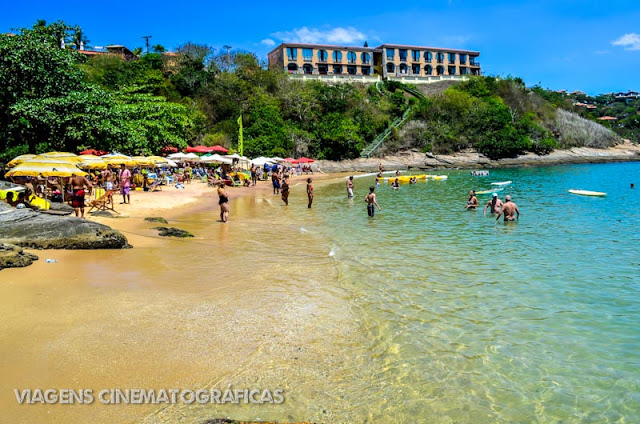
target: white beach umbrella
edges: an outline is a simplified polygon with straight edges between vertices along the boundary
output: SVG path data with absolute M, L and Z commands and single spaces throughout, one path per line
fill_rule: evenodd
M 200 161 L 201 158 L 197 155 L 194 153 L 187 153 L 183 158 L 184 160 L 193 161 Z
M 178 164 L 172 160 L 168 159 L 167 159 L 165 164 L 160 165 L 162 166 L 175 167 L 178 167 Z
M 186 154 L 182 152 L 177 152 L 179 153 L 175 153 L 168 155 L 168 158 L 173 159 L 183 159 L 186 155 Z

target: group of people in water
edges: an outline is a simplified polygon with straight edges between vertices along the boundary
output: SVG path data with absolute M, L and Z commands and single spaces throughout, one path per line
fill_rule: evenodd
M 506 195 L 504 202 L 499 199 L 498 194 L 494 192 L 491 198 L 484 207 L 483 214 L 486 216 L 487 209 L 490 209 L 491 214 L 496 215 L 496 221 L 503 215 L 505 222 L 515 221 L 519 218 L 520 212 L 516 204 L 511 199 L 511 195 Z M 479 204 L 475 190 L 470 190 L 469 197 L 464 209 L 471 210 L 478 210 Z

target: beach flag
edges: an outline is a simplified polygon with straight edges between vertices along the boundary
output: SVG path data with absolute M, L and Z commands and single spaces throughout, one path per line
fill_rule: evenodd
M 239 126 L 238 148 L 240 156 L 243 156 L 243 128 L 242 115 L 238 118 L 237 122 Z

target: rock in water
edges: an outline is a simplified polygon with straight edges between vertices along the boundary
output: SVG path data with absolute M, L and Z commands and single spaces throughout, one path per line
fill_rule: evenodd
M 159 230 L 159 235 L 165 237 L 183 237 L 181 238 L 190 237 L 194 237 L 194 235 L 184 230 L 178 229 L 179 228 L 167 227 L 154 227 L 154 229 Z
M 19 267 L 24 267 L 32 264 L 32 262 L 39 259 L 36 255 L 26 252 L 21 248 L 17 246 L 9 244 L 0 243 L 0 271 L 4 268 Z
M 148 217 L 144 218 L 145 221 L 162 223 L 165 224 L 169 223 L 168 222 L 167 220 L 161 217 Z
M 15 209 L 0 201 L 0 242 L 37 249 L 90 249 L 121 248 L 130 247 L 125 236 L 119 232 L 105 225 L 88 220 L 71 217 L 64 217 L 41 214 L 28 209 Z

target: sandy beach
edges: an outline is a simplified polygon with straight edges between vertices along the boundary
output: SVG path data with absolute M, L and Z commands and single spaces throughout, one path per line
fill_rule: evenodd
M 348 340 L 354 334 L 345 305 L 319 289 L 334 272 L 325 243 L 287 224 L 286 209 L 267 181 L 254 188 L 230 188 L 231 219 L 227 224 L 219 223 L 216 189 L 198 181 L 181 190 L 166 186 L 161 192 L 133 192 L 130 205 L 115 204 L 119 217 L 88 217 L 124 232 L 133 249 L 89 251 L 33 250 L 41 259 L 28 268 L 3 270 L 0 300 L 4 316 L 0 329 L 2 336 L 0 404 L 6 419 L 14 423 L 41 422 L 82 423 L 90 413 L 95 422 L 127 423 L 136 422 L 180 422 L 182 406 L 160 407 L 156 405 L 18 405 L 13 390 L 17 388 L 122 388 L 182 388 L 266 386 L 330 385 L 329 375 L 316 375 L 322 367 L 339 367 L 339 359 L 313 340 L 320 338 Z M 218 413 L 206 412 L 206 418 L 229 416 L 247 419 L 279 410 L 276 405 L 248 408 L 221 407 Z M 170 239 L 159 237 L 153 227 L 160 225 L 182 228 L 196 235 L 191 239 Z M 297 176 L 292 182 L 292 202 L 305 202 L 304 176 Z M 253 254 L 249 261 L 245 252 L 269 252 L 269 245 L 262 241 L 269 240 L 279 248 L 270 255 Z M 148 216 L 162 216 L 170 224 L 160 224 L 143 221 Z M 320 184 L 338 178 L 335 174 L 312 176 Z M 304 252 L 289 241 L 302 237 Z M 58 263 L 45 263 L 46 258 L 56 259 Z

